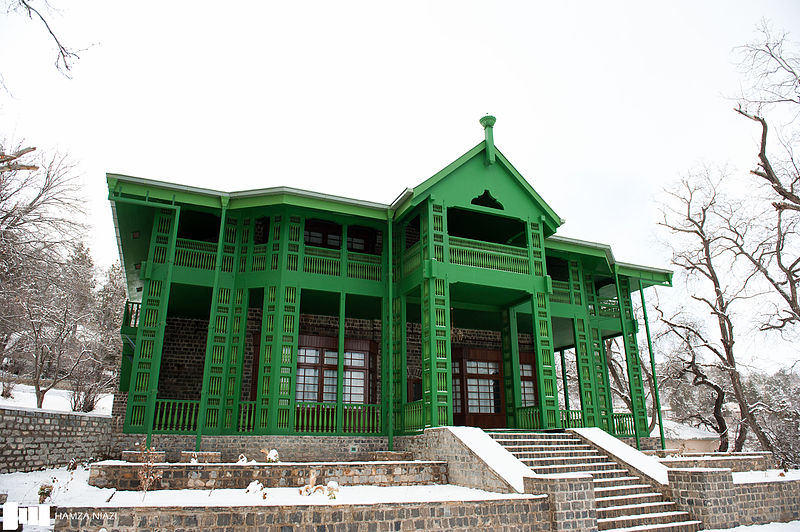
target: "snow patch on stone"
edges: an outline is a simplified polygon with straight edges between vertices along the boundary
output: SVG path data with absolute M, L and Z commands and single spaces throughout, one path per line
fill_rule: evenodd
M 589 428 L 569 429 L 574 433 L 578 434 L 590 441 L 600 449 L 624 462 L 662 485 L 668 485 L 668 468 L 659 462 L 657 458 L 649 456 L 633 448 L 599 428 L 593 427 Z
M 460 427 L 445 427 L 450 431 L 502 478 L 519 493 L 524 493 L 524 482 L 522 478 L 535 476 L 532 470 L 481 429 L 476 427 Z

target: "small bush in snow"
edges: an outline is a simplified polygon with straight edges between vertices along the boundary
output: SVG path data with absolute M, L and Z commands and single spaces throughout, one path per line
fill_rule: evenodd
M 339 484 L 335 481 L 329 481 L 326 486 L 326 494 L 329 499 L 336 499 L 339 492 Z
M 53 485 L 46 484 L 42 484 L 39 488 L 38 492 L 39 502 L 41 505 L 48 501 L 53 491 Z
M 250 483 L 246 489 L 246 494 L 256 494 L 260 495 L 262 499 L 267 499 L 267 493 L 266 488 L 257 480 L 255 480 Z
M 17 384 L 15 376 L 9 372 L 0 371 L 0 396 L 7 399 L 13 398 L 13 391 Z
M 261 453 L 265 454 L 265 462 L 270 463 L 275 463 L 279 462 L 279 455 L 277 449 L 271 449 L 269 450 L 265 449 L 261 449 Z
M 239 464 L 245 464 L 248 462 L 247 458 L 244 454 L 240 454 L 238 458 L 236 463 Z
M 144 499 L 148 490 L 152 487 L 162 478 L 163 472 L 156 469 L 154 465 L 157 454 L 155 449 L 148 447 L 141 451 L 142 455 L 142 461 L 139 467 L 138 476 L 143 494 L 142 499 Z

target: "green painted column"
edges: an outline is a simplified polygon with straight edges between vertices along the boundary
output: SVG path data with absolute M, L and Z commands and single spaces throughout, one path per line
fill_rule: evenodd
M 551 289 L 548 281 L 544 250 L 544 237 L 542 223 L 538 221 L 530 221 L 527 233 L 528 248 L 532 265 L 533 279 L 533 291 L 531 298 L 533 339 L 535 346 L 536 372 L 540 417 L 542 428 L 561 428 L 561 423 L 558 399 L 557 380 L 548 293 Z
M 625 353 L 634 422 L 636 441 L 638 449 L 640 436 L 647 436 L 647 419 L 644 396 L 644 387 L 641 372 L 641 367 L 636 336 L 636 324 L 631 303 L 629 279 L 620 277 L 615 273 L 615 277 L 620 316 L 620 322 Z
M 338 353 L 337 364 L 337 388 L 336 411 L 336 433 L 344 433 L 344 407 L 343 403 L 344 383 L 344 356 L 345 334 L 346 298 L 346 293 L 340 291 L 339 295 L 338 318 L 338 340 L 337 349 Z M 325 378 L 321 374 L 320 379 Z
M 453 417 L 451 395 L 452 386 L 451 363 L 449 285 L 445 278 L 434 276 L 434 263 L 444 261 L 444 243 L 446 232 L 446 225 L 443 206 L 429 199 L 423 214 L 421 239 L 422 243 L 423 273 L 421 301 L 422 319 L 422 360 L 424 417 L 426 426 L 436 426 L 451 425 Z
M 654 404 L 657 415 L 659 427 L 661 450 L 665 449 L 665 441 L 662 414 L 658 385 L 655 360 L 646 308 L 646 303 L 641 280 L 638 280 L 638 286 L 640 294 L 643 316 L 645 327 L 652 372 L 654 392 Z
M 506 428 L 518 427 L 517 408 L 522 406 L 519 349 L 517 318 L 517 313 L 515 309 L 509 307 L 501 312 L 502 329 L 501 334 L 501 343 L 503 359 L 504 386 L 506 402 Z
M 147 264 L 142 264 L 144 287 L 131 373 L 131 378 L 124 427 L 125 432 L 139 432 L 147 434 L 146 445 L 150 447 L 157 402 L 157 391 L 173 266 L 180 208 L 176 207 L 154 208 L 154 221 Z M 121 198 L 116 201 L 125 202 Z

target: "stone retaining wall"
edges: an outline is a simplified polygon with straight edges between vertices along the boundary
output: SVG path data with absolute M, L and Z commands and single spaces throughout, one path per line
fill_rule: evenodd
M 754 471 L 763 471 L 768 469 L 772 465 L 771 461 L 768 457 L 763 455 L 755 456 L 738 456 L 723 455 L 719 456 L 687 457 L 676 457 L 660 458 L 659 461 L 664 465 L 670 468 L 730 468 L 733 472 Z
M 195 508 L 187 507 L 164 508 L 152 507 L 120 508 L 55 508 L 55 529 L 67 532 L 104 528 L 124 532 L 135 532 L 141 530 L 221 530 L 232 532 L 255 530 L 279 530 L 283 532 L 330 530 L 364 531 L 405 530 L 436 530 L 469 531 L 477 530 L 539 532 L 550 532 L 549 505 L 545 497 L 532 496 L 525 498 L 493 500 L 349 505 L 261 506 Z
M 28 409 L 0 407 L 0 473 L 19 471 L 31 471 L 67 465 L 73 458 L 83 461 L 93 458 L 106 458 L 109 453 L 109 440 L 111 432 L 111 416 L 93 415 Z
M 277 449 L 281 462 L 352 461 L 365 461 L 370 459 L 370 453 L 388 449 L 388 438 L 384 436 L 320 436 L 290 435 L 203 435 L 200 451 L 220 451 L 222 462 L 236 462 L 240 454 L 244 454 L 249 460 L 264 460 L 262 449 Z M 179 462 L 181 451 L 194 450 L 196 443 L 196 435 L 153 434 L 151 446 L 155 449 L 166 451 L 166 460 L 170 462 Z M 114 431 L 111 447 L 111 457 L 118 458 L 123 450 L 134 450 L 138 441 L 142 445 L 145 441 L 145 434 L 126 434 Z
M 515 489 L 493 469 L 488 466 L 483 460 L 467 447 L 446 427 L 428 428 L 420 435 L 396 437 L 394 441 L 396 449 L 410 451 L 419 459 L 434 460 L 443 460 L 447 462 L 449 467 L 449 481 L 453 484 L 503 493 L 517 493 Z
M 732 472 L 728 469 L 697 468 L 695 469 L 672 469 L 668 470 L 670 495 L 680 510 L 689 512 L 693 518 L 702 521 L 704 528 L 730 528 L 742 525 L 763 524 L 776 521 L 785 522 L 800 519 L 800 480 L 747 483 L 734 483 Z
M 309 483 L 312 472 L 316 477 L 316 485 L 324 485 L 333 480 L 343 486 L 354 485 L 403 486 L 447 483 L 447 464 L 443 462 L 389 462 L 377 463 L 342 462 L 338 463 L 302 463 L 210 464 L 154 464 L 154 469 L 163 473 L 161 478 L 150 490 L 167 489 L 245 489 L 254 480 L 260 481 L 266 488 L 287 487 L 300 487 Z M 140 490 L 138 473 L 142 467 L 138 464 L 129 464 L 117 462 L 100 462 L 91 465 L 89 484 L 98 487 L 125 490 Z

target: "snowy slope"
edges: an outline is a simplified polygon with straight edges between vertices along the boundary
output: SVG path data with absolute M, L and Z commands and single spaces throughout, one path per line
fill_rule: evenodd
M 17 408 L 36 409 L 36 398 L 33 386 L 18 384 L 14 389 L 12 398 L 6 398 L 0 397 L 0 406 Z M 70 401 L 70 390 L 54 389 L 48 392 L 45 396 L 43 404 L 43 410 L 62 412 L 71 412 Z M 113 394 L 104 394 L 99 397 L 95 410 L 91 414 L 110 415 L 113 401 Z

